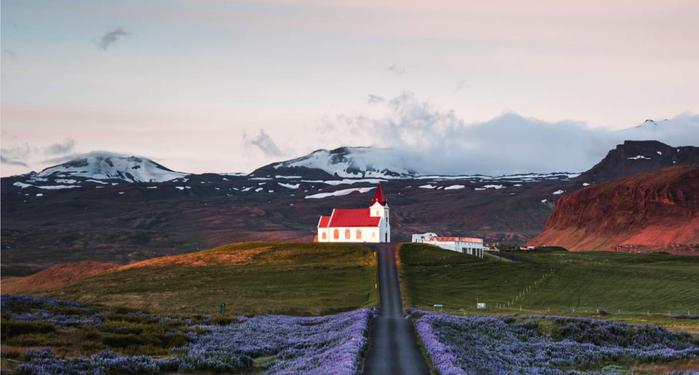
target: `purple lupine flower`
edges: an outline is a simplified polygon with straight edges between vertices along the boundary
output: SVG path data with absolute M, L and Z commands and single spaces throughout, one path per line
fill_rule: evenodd
M 172 350 L 172 355 L 166 358 L 143 356 L 129 356 L 107 351 L 87 357 L 63 358 L 54 356 L 49 349 L 28 353 L 28 362 L 16 367 L 19 374 L 97 374 L 120 373 L 154 374 L 163 372 L 192 371 L 237 372 L 252 366 L 252 358 L 263 356 L 274 356 L 268 374 L 356 374 L 360 367 L 360 354 L 366 349 L 368 325 L 375 312 L 370 309 L 362 309 L 328 316 L 312 317 L 297 317 L 270 315 L 247 318 L 242 316 L 226 326 L 210 324 L 196 326 L 200 331 L 188 333 L 189 344 Z M 98 325 L 103 323 L 103 316 L 92 310 L 73 315 L 55 312 L 51 308 L 56 306 L 87 307 L 83 305 L 57 300 L 18 296 L 3 296 L 3 305 L 9 308 L 2 313 L 23 320 L 38 320 L 64 325 Z M 135 311 L 128 316 L 166 323 L 170 318 Z M 12 311 L 12 306 L 31 306 L 32 311 Z
M 459 317 L 429 312 L 411 310 L 420 317 L 416 320 L 416 328 L 438 373 L 445 374 L 558 374 L 599 373 L 616 373 L 618 369 L 610 368 L 590 370 L 604 364 L 630 359 L 637 362 L 668 361 L 699 357 L 699 348 L 687 334 L 673 333 L 653 325 L 625 324 L 611 321 L 564 317 L 531 316 L 527 318 L 499 317 Z M 539 323 L 546 319 L 557 327 L 555 337 L 549 337 L 539 332 Z

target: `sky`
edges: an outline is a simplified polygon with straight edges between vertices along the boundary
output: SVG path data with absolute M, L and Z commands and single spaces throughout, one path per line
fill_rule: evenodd
M 665 120 L 658 131 L 632 134 L 682 145 L 699 145 L 699 1 L 612 0 L 564 1 L 553 0 L 468 2 L 460 1 L 239 1 L 205 0 L 196 1 L 2 0 L 1 5 L 1 174 L 5 176 L 42 168 L 80 153 L 101 150 L 149 157 L 175 170 L 190 172 L 247 172 L 267 163 L 296 157 L 317 149 L 344 146 L 380 146 L 410 151 L 423 150 L 432 167 L 456 173 L 496 173 L 587 169 L 612 146 L 630 135 L 619 130 L 642 124 L 645 119 Z M 452 155 L 469 154 L 469 163 L 437 158 L 447 144 Z M 477 164 L 472 161 L 498 151 L 498 162 Z M 566 154 L 554 159 L 547 156 L 554 152 Z

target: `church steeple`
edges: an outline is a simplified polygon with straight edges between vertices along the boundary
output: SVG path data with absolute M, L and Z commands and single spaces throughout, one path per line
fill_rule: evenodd
M 380 182 L 379 182 L 377 186 L 377 189 L 375 193 L 374 197 L 371 202 L 370 206 L 373 206 L 377 201 L 380 205 L 385 206 L 387 202 L 385 200 L 383 196 L 382 188 Z

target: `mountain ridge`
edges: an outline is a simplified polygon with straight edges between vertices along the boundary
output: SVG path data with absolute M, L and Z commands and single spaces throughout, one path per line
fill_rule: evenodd
M 692 164 L 699 164 L 699 147 L 689 146 L 674 147 L 655 140 L 627 140 L 610 150 L 602 160 L 587 171 L 581 174 L 580 179 L 592 181 L 604 181 L 612 179 L 625 177 L 633 174 L 655 170 L 675 165 Z

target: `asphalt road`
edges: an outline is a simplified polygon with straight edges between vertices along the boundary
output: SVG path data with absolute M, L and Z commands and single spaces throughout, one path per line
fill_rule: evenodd
M 395 256 L 395 245 L 390 244 L 372 245 L 378 256 L 380 305 L 379 315 L 375 320 L 364 370 L 364 374 L 429 374 L 428 368 L 418 347 L 412 323 L 409 319 L 405 318 L 402 306 Z

